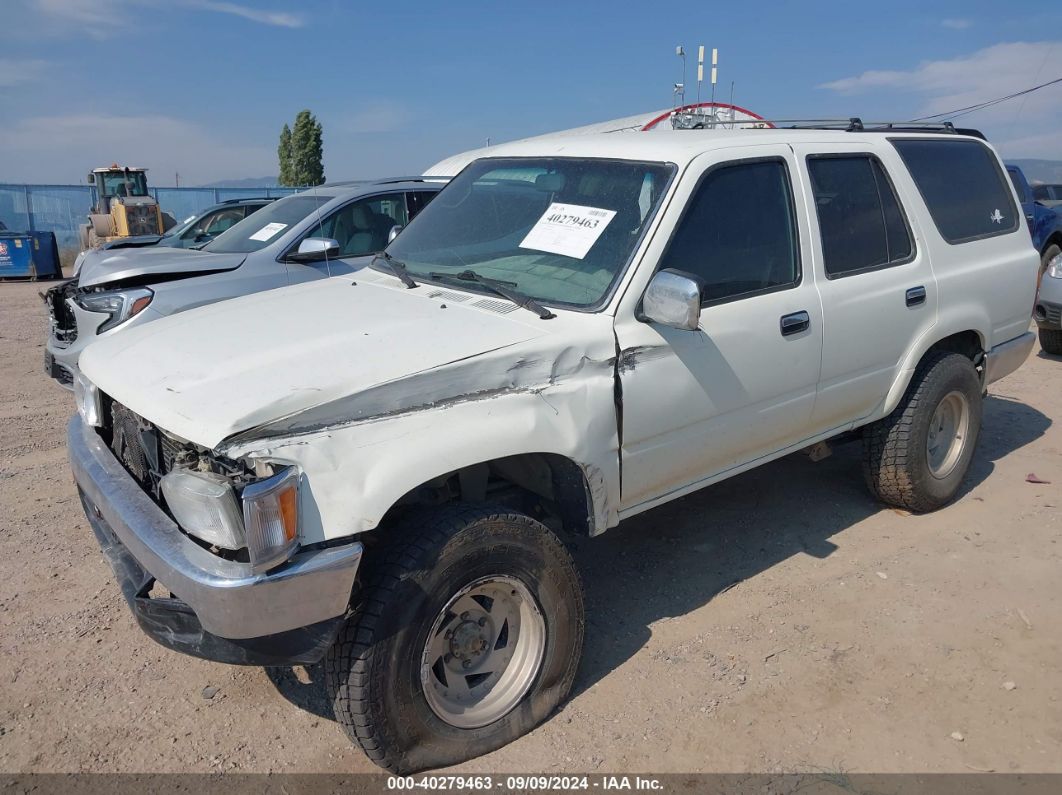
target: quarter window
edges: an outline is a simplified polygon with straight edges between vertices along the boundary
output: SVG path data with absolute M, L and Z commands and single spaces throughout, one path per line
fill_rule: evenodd
M 703 280 L 702 302 L 713 303 L 794 286 L 801 280 L 794 209 L 788 169 L 782 160 L 763 160 L 737 163 L 711 169 L 703 178 L 690 202 L 662 259 L 661 268 L 677 269 L 695 274 Z
M 949 140 L 943 138 L 934 140 L 918 139 L 898 139 L 891 141 L 906 164 L 925 202 L 939 232 L 947 242 L 955 244 L 1012 232 L 1019 227 L 1019 214 L 996 157 L 988 147 L 976 140 Z
M 868 155 L 809 157 L 807 161 L 819 224 L 826 275 L 831 278 L 869 271 L 910 261 L 913 250 L 910 233 L 895 192 L 880 162 Z

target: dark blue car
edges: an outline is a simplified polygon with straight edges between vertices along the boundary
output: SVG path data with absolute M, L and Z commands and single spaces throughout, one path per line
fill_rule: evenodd
M 1033 245 L 1041 256 L 1040 279 L 1054 259 L 1062 255 L 1062 217 L 1057 210 L 1047 207 L 1035 199 L 1032 189 L 1021 169 L 1015 165 L 1005 166 L 1017 192 L 1032 237 Z

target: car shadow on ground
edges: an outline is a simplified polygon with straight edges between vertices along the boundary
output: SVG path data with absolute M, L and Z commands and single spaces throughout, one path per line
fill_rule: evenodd
M 798 553 L 825 558 L 837 548 L 830 538 L 885 508 L 871 497 L 864 484 L 861 468 L 862 443 L 855 442 L 835 447 L 830 458 L 814 463 L 799 453 L 762 466 L 635 517 L 598 538 L 577 540 L 574 551 L 586 592 L 587 624 L 583 658 L 572 695 L 586 690 L 639 651 L 651 637 L 651 625 L 661 619 L 682 616 L 709 603 L 716 595 Z M 990 396 L 985 400 L 982 435 L 960 498 L 985 480 L 994 471 L 994 462 L 1042 436 L 1052 421 L 1040 412 L 1011 398 Z M 335 719 L 324 686 L 323 665 L 300 669 L 267 669 L 267 675 L 280 694 L 297 706 L 322 718 Z

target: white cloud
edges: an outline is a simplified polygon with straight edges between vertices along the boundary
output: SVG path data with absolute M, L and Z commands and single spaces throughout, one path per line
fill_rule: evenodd
M 998 148 L 1002 156 L 1007 159 L 1016 158 L 1041 158 L 1053 160 L 1062 160 L 1062 130 L 1056 129 L 1050 129 L 1038 133 L 1009 138 L 1001 140 L 993 140 L 994 145 Z
M 819 85 L 842 96 L 866 95 L 896 108 L 897 99 L 910 101 L 907 118 L 915 118 L 948 112 L 1012 94 L 1062 76 L 1062 41 L 1001 43 L 955 59 L 925 61 L 911 70 L 872 70 Z M 1056 84 L 1026 95 L 962 116 L 962 123 L 982 128 L 1007 156 L 1036 156 L 1062 159 L 1062 142 L 1055 130 L 1062 130 L 1062 84 Z
M 32 4 L 54 23 L 72 26 L 94 38 L 101 39 L 114 35 L 128 28 L 129 22 L 129 14 L 125 0 L 32 0 Z
M 941 20 L 941 25 L 946 28 L 954 30 L 964 30 L 970 28 L 973 24 L 972 20 L 961 18 L 948 18 Z
M 13 181 L 66 183 L 80 181 L 87 168 L 116 161 L 150 169 L 154 184 L 172 184 L 174 172 L 180 172 L 182 184 L 199 184 L 256 174 L 274 173 L 277 167 L 274 147 L 248 145 L 235 131 L 219 137 L 190 122 L 163 115 L 124 116 L 100 114 L 74 114 L 30 118 L 0 125 L 0 150 L 5 153 L 4 181 Z
M 0 58 L 0 88 L 7 88 L 36 81 L 42 76 L 49 67 L 49 63 L 43 60 Z
M 287 11 L 263 9 L 257 6 L 219 0 L 115 0 L 26 0 L 54 23 L 74 28 L 97 39 L 108 38 L 129 29 L 134 24 L 136 11 L 146 8 L 153 14 L 164 13 L 167 7 L 192 9 L 235 16 L 261 24 L 290 28 L 301 28 L 307 23 L 301 14 Z
M 289 12 L 275 11 L 270 11 L 230 2 L 223 2 L 215 0 L 188 0 L 188 5 L 210 11 L 235 15 L 256 22 L 267 25 L 291 28 L 299 28 L 305 26 L 305 20 L 301 15 Z

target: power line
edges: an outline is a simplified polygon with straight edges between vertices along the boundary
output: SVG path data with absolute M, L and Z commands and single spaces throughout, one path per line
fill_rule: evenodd
M 911 121 L 926 121 L 946 117 L 955 118 L 1022 96 L 1055 84 L 1062 83 L 1062 77 L 1049 81 L 1008 95 L 973 105 L 944 112 L 925 116 L 914 119 Z

